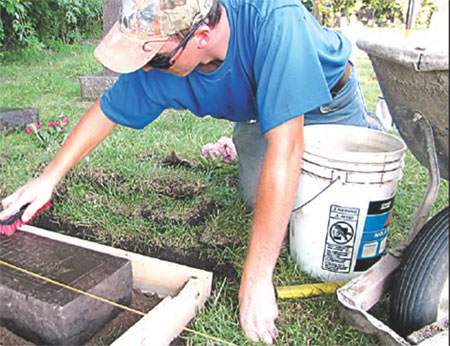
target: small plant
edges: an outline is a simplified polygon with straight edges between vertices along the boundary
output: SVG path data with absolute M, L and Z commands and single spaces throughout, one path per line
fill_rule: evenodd
M 373 11 L 373 15 L 375 20 L 376 20 L 376 24 L 380 25 L 388 23 L 394 23 L 396 18 L 403 22 L 404 20 L 403 16 L 402 7 L 399 0 L 363 0 L 363 4 L 361 7 L 359 14 L 360 20 L 363 19 L 360 17 L 372 11 Z
M 44 1 L 30 0 L 0 0 L 0 57 L 8 55 L 4 52 L 26 48 L 31 48 L 35 51 L 41 50 L 49 45 L 54 45 L 56 41 L 70 44 L 85 38 L 91 34 L 95 34 L 101 27 L 102 7 L 102 0 L 48 0 Z
M 201 165 L 206 169 L 209 174 L 215 171 L 225 172 L 229 171 L 232 166 L 228 165 L 235 163 L 237 158 L 237 152 L 233 142 L 231 138 L 227 137 L 221 137 L 217 143 L 209 143 L 205 144 L 202 148 L 202 154 L 200 158 Z
M 420 3 L 420 9 L 416 16 L 416 23 L 419 27 L 421 26 L 425 28 L 429 28 L 430 26 L 432 17 L 437 8 L 435 1 L 431 0 L 421 0 Z
M 29 135 L 33 135 L 37 138 L 40 145 L 45 149 L 50 150 L 54 145 L 60 146 L 65 139 L 66 135 L 66 129 L 69 123 L 69 119 L 66 117 L 62 117 L 57 121 L 51 121 L 47 126 L 43 126 L 36 122 L 26 127 L 26 131 Z

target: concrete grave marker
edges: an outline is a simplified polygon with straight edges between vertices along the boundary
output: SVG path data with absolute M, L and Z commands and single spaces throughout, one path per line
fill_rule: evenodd
M 38 109 L 34 108 L 14 109 L 16 108 L 0 108 L 0 132 L 7 130 L 9 128 L 24 126 L 31 123 L 39 122 L 39 113 Z
M 0 323 L 17 334 L 38 344 L 67 345 L 81 344 L 85 341 L 104 324 L 120 312 L 120 309 L 109 304 L 43 280 L 0 263 Z M 131 262 L 128 260 L 24 232 L 18 231 L 10 237 L 0 235 L 0 260 L 83 291 L 126 305 L 130 304 L 132 291 L 132 277 Z
M 105 67 L 104 67 L 103 71 L 95 74 L 90 75 L 80 76 L 81 92 L 83 99 L 94 100 L 101 96 L 107 89 L 115 83 L 119 75 Z M 103 37 L 105 36 L 117 20 L 118 19 L 121 6 L 121 0 L 103 0 Z

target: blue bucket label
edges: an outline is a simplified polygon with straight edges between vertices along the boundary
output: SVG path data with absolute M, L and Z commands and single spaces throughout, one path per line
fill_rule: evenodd
M 330 210 L 328 224 L 328 228 L 325 246 L 322 263 L 322 269 L 333 272 L 342 273 L 350 273 L 356 238 L 356 234 L 360 213 L 360 208 L 348 207 L 335 205 L 331 205 Z
M 354 270 L 357 271 L 365 271 L 376 262 L 378 261 L 383 254 L 386 247 L 388 232 L 388 228 L 391 218 L 394 198 L 382 201 L 370 202 L 367 216 L 365 222 L 360 245 L 358 251 L 357 259 Z

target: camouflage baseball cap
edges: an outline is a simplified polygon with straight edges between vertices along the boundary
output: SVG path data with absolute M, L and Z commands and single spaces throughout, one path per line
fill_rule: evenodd
M 143 66 L 154 57 L 171 35 L 175 34 L 196 24 L 206 17 L 212 6 L 214 0 L 122 0 L 122 6 L 119 19 L 97 47 L 94 53 L 95 57 L 106 67 L 116 72 L 123 73 L 133 72 Z

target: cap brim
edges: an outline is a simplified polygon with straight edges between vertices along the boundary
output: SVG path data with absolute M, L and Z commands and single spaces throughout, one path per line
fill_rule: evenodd
M 143 39 L 143 38 L 130 37 L 121 32 L 119 29 L 118 23 L 116 23 L 104 38 L 94 51 L 94 55 L 99 62 L 111 70 L 120 73 L 128 73 L 133 72 L 144 66 L 147 62 L 153 58 L 162 47 L 168 39 L 166 36 L 153 41 L 154 38 Z M 143 50 L 143 46 L 145 42 L 149 42 L 145 44 L 146 51 Z

